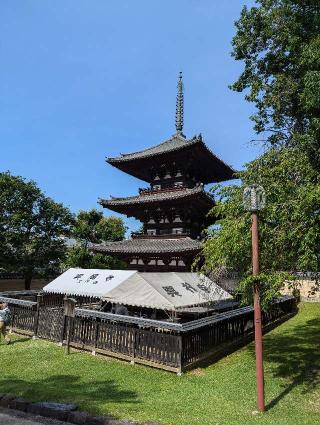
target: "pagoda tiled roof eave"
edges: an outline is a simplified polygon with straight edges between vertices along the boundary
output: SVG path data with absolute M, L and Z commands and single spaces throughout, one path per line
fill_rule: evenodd
M 204 167 L 208 170 L 208 176 L 204 177 L 204 183 L 209 183 L 229 180 L 235 178 L 236 170 L 222 160 L 209 149 L 202 139 L 196 137 L 188 141 L 180 136 L 174 140 L 174 138 L 150 148 L 130 154 L 123 154 L 118 157 L 109 157 L 105 159 L 109 164 L 125 172 L 145 181 L 150 181 L 150 177 L 146 173 L 141 171 L 141 167 L 137 165 L 140 161 L 160 159 L 161 156 L 175 155 L 174 162 L 178 161 L 177 155 L 181 154 L 187 150 L 192 150 L 196 149 L 198 153 L 201 149 L 204 154 L 200 156 L 205 159 Z M 209 172 L 209 169 L 213 170 Z
M 171 191 L 156 191 L 152 194 L 143 195 L 139 195 L 130 197 L 117 198 L 113 197 L 110 199 L 99 199 L 99 203 L 104 207 L 118 206 L 140 204 L 147 204 L 161 202 L 166 202 L 176 200 L 180 200 L 188 198 L 196 198 L 199 196 L 204 197 L 208 202 L 212 202 L 214 205 L 214 200 L 212 196 L 208 193 L 204 191 L 202 186 L 198 186 L 191 189 L 187 188 L 183 190 Z
M 108 242 L 104 244 L 91 244 L 89 249 L 94 252 L 100 252 L 112 254 L 165 254 L 192 253 L 198 253 L 201 249 L 201 242 L 187 237 L 186 238 L 170 239 L 151 238 L 141 239 L 131 239 L 115 242 Z

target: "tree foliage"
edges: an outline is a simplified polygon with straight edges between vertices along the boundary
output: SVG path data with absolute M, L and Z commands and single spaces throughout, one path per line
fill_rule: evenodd
M 302 154 L 297 148 L 281 148 L 273 148 L 254 161 L 247 165 L 247 170 L 238 174 L 242 181 L 242 185 L 224 186 L 218 185 L 213 188 L 216 198 L 216 204 L 211 213 L 220 218 L 210 232 L 204 246 L 205 263 L 204 268 L 207 272 L 221 266 L 238 270 L 243 277 L 251 273 L 251 223 L 250 214 L 244 210 L 242 202 L 243 190 L 246 185 L 256 183 L 262 185 L 266 192 L 266 208 L 259 213 L 260 255 L 261 269 L 265 271 L 297 271 L 320 270 L 320 186 L 313 183 L 320 180 L 319 174 L 310 166 L 307 156 Z
M 269 273 L 261 273 L 258 275 L 251 275 L 244 278 L 240 281 L 239 285 L 238 290 L 241 295 L 242 302 L 244 305 L 253 304 L 254 302 L 253 291 L 253 287 L 259 286 L 259 291 L 261 307 L 264 311 L 268 310 L 275 300 L 275 298 L 281 295 L 281 290 L 283 286 L 284 281 L 291 282 L 293 280 L 293 276 L 288 273 L 284 272 L 279 272 L 273 273 L 267 272 Z
M 236 33 L 232 42 L 234 59 L 244 61 L 244 69 L 237 81 L 231 87 L 234 91 L 245 92 L 245 98 L 256 106 L 256 113 L 252 117 L 256 134 L 262 134 L 265 151 L 260 157 L 248 164 L 245 170 L 238 175 L 242 183 L 237 186 L 217 186 L 213 188 L 218 203 L 212 212 L 218 219 L 217 225 L 210 230 L 203 247 L 204 259 L 203 271 L 209 273 L 222 267 L 237 270 L 242 278 L 240 285 L 244 301 L 248 303 L 255 279 L 263 283 L 262 302 L 265 307 L 279 292 L 280 284 L 279 271 L 320 271 L 320 63 L 320 9 L 318 0 L 256 0 L 256 6 L 249 9 L 244 7 L 236 24 Z M 242 203 L 243 190 L 246 185 L 256 183 L 264 187 L 267 197 L 266 207 L 260 214 L 260 258 L 262 274 L 256 278 L 251 277 L 251 254 L 250 213 L 245 212 Z
M 0 266 L 8 271 L 22 272 L 24 276 L 26 289 L 30 288 L 31 280 L 35 273 L 46 275 L 58 269 L 61 261 L 65 258 L 66 250 L 64 236 L 69 236 L 73 222 L 73 217 L 69 210 L 61 204 L 55 202 L 50 198 L 45 196 L 33 181 L 27 181 L 21 177 L 13 176 L 9 173 L 0 173 Z
M 233 57 L 244 62 L 244 70 L 238 79 L 231 87 L 238 92 L 246 91 L 246 99 L 255 104 L 257 111 L 252 117 L 255 129 L 258 134 L 262 133 L 268 144 L 277 145 L 298 146 L 308 154 L 310 162 L 316 169 L 320 167 L 320 8 L 318 0 L 258 0 L 255 7 L 250 8 L 244 7 L 236 24 L 237 32 L 233 39 Z
M 65 266 L 70 267 L 95 268 L 108 268 L 119 269 L 124 268 L 124 263 L 116 258 L 108 255 L 100 254 L 93 254 L 90 250 L 90 243 L 101 243 L 109 241 L 118 241 L 123 239 L 125 235 L 126 229 L 122 219 L 112 216 L 104 217 L 102 212 L 93 209 L 89 211 L 80 211 L 76 218 L 74 227 L 72 231 L 72 235 L 76 241 L 75 245 L 69 248 L 68 252 L 68 256 Z

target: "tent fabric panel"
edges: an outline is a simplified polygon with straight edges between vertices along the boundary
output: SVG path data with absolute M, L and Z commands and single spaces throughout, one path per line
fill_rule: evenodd
M 137 273 L 121 284 L 109 292 L 103 299 L 114 303 L 159 309 L 170 310 L 174 309 L 174 305 L 164 297 L 138 273 Z
M 147 273 L 139 273 L 131 277 L 109 293 L 105 297 L 116 303 L 122 303 L 128 305 L 135 305 L 145 307 L 175 310 L 180 308 L 208 303 L 233 298 L 228 293 L 207 278 L 201 278 L 197 273 L 182 273 L 168 272 L 156 273 L 149 272 Z M 141 280 L 143 277 L 144 283 Z
M 212 301 L 218 301 L 228 299 L 232 299 L 232 295 L 220 286 L 206 276 L 195 273 L 181 272 L 175 272 L 176 276 L 177 275 L 184 281 L 197 286 L 202 293 L 205 299 Z M 202 288 L 206 288 L 206 290 L 200 289 Z M 207 292 L 208 289 L 211 292 Z
M 113 270 L 91 269 L 70 268 L 43 288 L 43 291 L 49 293 L 54 293 L 70 295 L 75 295 L 95 297 L 99 298 L 103 296 L 108 292 L 136 273 L 138 272 L 134 270 Z
M 182 280 L 178 275 L 173 272 L 167 272 L 165 273 L 140 273 L 148 282 L 151 285 L 165 298 L 173 304 L 175 308 L 177 308 L 188 305 L 192 305 L 202 303 L 206 301 L 195 285 L 193 286 Z

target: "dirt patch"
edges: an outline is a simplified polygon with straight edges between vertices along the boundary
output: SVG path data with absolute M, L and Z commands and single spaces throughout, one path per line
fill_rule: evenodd
M 203 369 L 199 368 L 192 370 L 187 374 L 194 376 L 196 376 L 200 377 L 205 375 L 205 371 Z

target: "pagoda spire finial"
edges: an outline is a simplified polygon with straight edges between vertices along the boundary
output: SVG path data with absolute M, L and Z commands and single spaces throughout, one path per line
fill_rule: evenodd
M 183 126 L 184 106 L 184 97 L 183 90 L 184 88 L 182 78 L 182 72 L 180 72 L 177 87 L 176 108 L 175 123 L 176 129 L 176 133 L 184 137 L 183 132 Z

